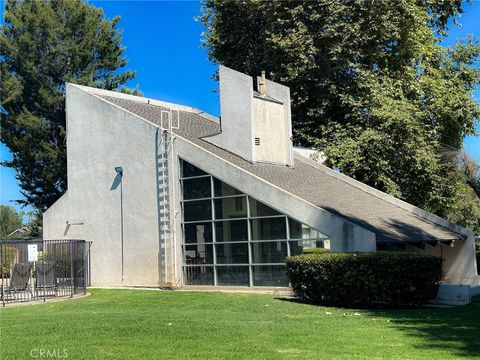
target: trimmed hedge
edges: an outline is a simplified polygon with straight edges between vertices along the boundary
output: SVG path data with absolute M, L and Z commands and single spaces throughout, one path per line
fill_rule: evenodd
M 306 302 L 319 305 L 346 307 L 416 306 L 425 304 L 436 297 L 442 276 L 442 258 L 433 256 L 413 253 L 391 252 L 378 252 L 374 253 L 325 253 L 305 254 L 286 258 L 287 274 L 295 294 Z
M 304 252 L 302 253 L 307 254 L 327 253 L 331 250 L 324 248 L 314 248 L 310 249 L 304 249 Z

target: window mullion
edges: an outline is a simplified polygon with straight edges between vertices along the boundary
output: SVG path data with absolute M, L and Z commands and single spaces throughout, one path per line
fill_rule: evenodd
M 286 230 L 287 248 L 287 256 L 291 256 L 290 245 L 290 237 L 289 220 L 287 216 L 286 217 Z
M 213 264 L 214 270 L 213 268 L 214 280 L 214 286 L 217 286 L 217 269 L 216 242 L 216 237 L 215 220 L 214 222 L 215 216 L 215 212 L 214 197 L 213 199 L 214 193 L 214 187 L 213 178 L 214 177 L 210 176 L 211 194 L 211 210 L 212 214 L 211 221 L 212 227 L 213 257 Z
M 252 287 L 253 285 L 253 273 L 252 262 L 251 233 L 251 229 L 250 218 L 249 220 L 250 214 L 249 198 L 248 195 L 246 199 L 247 207 L 247 239 L 248 249 L 249 269 L 249 286 Z

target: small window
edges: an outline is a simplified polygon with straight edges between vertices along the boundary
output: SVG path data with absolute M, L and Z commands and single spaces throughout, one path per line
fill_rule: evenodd
M 255 144 L 256 146 L 260 146 L 260 138 L 256 137 L 255 138 Z
M 208 174 L 191 164 L 183 160 L 181 160 L 181 174 L 182 178 L 186 178 L 191 177 L 208 175 Z

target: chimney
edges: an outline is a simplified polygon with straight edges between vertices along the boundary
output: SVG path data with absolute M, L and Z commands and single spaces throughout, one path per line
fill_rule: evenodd
M 251 162 L 258 162 L 282 165 L 293 166 L 292 137 L 290 105 L 290 92 L 288 87 L 282 85 L 266 79 L 264 70 L 256 80 L 258 92 L 254 91 L 252 77 L 220 65 L 219 71 L 220 85 L 220 102 L 222 133 L 204 139 Z
M 265 71 L 261 71 L 261 78 L 258 84 L 258 88 L 260 95 L 265 95 L 266 93 L 266 78 Z

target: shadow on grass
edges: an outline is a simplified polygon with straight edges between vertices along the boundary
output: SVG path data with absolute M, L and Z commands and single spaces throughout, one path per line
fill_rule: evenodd
M 371 309 L 361 310 L 368 316 L 378 318 L 384 318 L 389 320 L 389 325 L 402 332 L 408 337 L 414 338 L 420 340 L 416 346 L 423 349 L 442 349 L 456 356 L 470 359 L 473 358 L 480 358 L 480 299 L 476 298 L 471 304 L 459 307 L 443 308 L 390 309 Z M 280 300 L 303 304 L 308 304 L 297 298 L 286 298 L 278 297 L 275 299 Z
M 469 358 L 480 357 L 480 302 L 478 299 L 467 306 L 447 308 L 427 308 L 403 310 L 368 310 L 370 316 L 390 318 L 390 324 L 408 336 L 422 341 L 416 346 L 426 349 L 443 349 L 448 351 L 457 356 Z

